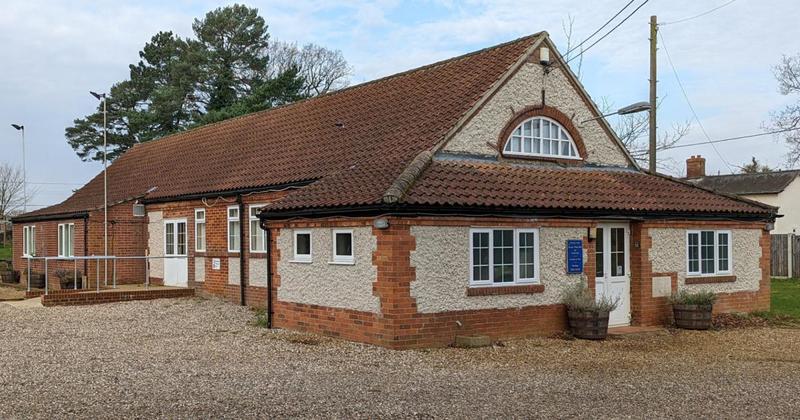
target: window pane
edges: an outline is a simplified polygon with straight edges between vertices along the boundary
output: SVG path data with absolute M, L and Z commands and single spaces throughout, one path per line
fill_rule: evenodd
M 484 281 L 489 280 L 489 232 L 473 232 L 472 237 L 472 243 L 473 247 L 472 251 L 473 275 L 473 281 Z
M 596 277 L 603 277 L 604 275 L 604 228 L 597 228 L 597 236 L 595 241 L 596 247 L 595 259 L 596 269 Z
M 513 282 L 513 262 L 514 258 L 513 251 L 514 246 L 513 239 L 513 230 L 494 230 L 493 235 L 494 281 L 495 283 L 502 282 Z
M 690 233 L 688 236 L 688 250 L 689 272 L 693 272 L 695 273 L 699 272 L 699 235 L 696 233 Z
M 174 223 L 169 223 L 165 225 L 166 232 L 165 230 L 166 240 L 166 254 L 170 255 L 174 255 L 175 249 L 175 240 Z
M 69 225 L 68 246 L 68 255 L 70 256 L 74 256 L 74 228 L 75 228 L 74 224 L 70 224 L 72 225 Z
M 531 153 L 532 148 L 531 145 L 532 139 L 530 138 L 524 138 L 523 143 L 523 152 L 526 153 Z
M 729 237 L 728 233 L 718 233 L 718 267 L 719 271 L 729 271 Z
M 611 244 L 610 243 L 611 250 L 611 268 L 612 276 L 621 276 L 625 275 L 625 228 L 611 228 L 610 230 L 611 238 L 610 236 Z
M 255 251 L 257 252 L 266 250 L 264 242 L 264 233 L 259 224 L 259 220 L 251 220 L 250 225 L 250 235 L 251 251 Z
M 517 136 L 513 136 L 512 138 L 512 142 L 511 151 L 514 152 L 520 152 L 521 150 L 520 141 L 521 143 L 521 138 Z
M 706 274 L 712 274 L 715 272 L 714 263 L 715 256 L 714 243 L 714 237 L 715 235 L 713 231 L 702 231 L 700 237 L 701 242 L 700 245 L 701 273 Z
M 206 226 L 204 222 L 196 224 L 196 249 L 201 250 L 205 250 L 205 234 Z
M 182 222 L 177 224 L 177 255 L 186 255 L 186 224 Z
M 352 256 L 352 235 L 349 233 L 336 233 L 336 256 Z
M 518 267 L 520 279 L 531 279 L 535 278 L 535 234 L 532 232 L 521 232 L 519 235 L 519 249 L 518 253 L 519 269 Z
M 532 123 L 529 119 L 529 121 L 526 121 L 523 125 L 523 135 L 526 137 L 530 137 L 531 135 L 531 127 Z
M 311 239 L 310 234 L 305 233 L 303 234 L 296 234 L 296 255 L 311 255 Z
M 231 218 L 238 218 L 238 208 L 229 208 L 228 211 L 228 217 Z
M 229 221 L 229 250 L 234 251 L 240 251 L 240 226 L 238 221 Z

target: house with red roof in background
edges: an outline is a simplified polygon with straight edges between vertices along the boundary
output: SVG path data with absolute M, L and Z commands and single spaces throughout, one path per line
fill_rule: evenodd
M 625 149 L 569 67 L 562 60 L 545 32 L 296 103 L 190 130 L 135 146 L 109 166 L 109 255 L 158 257 L 147 266 L 140 260 L 121 261 L 116 269 L 119 282 L 141 282 L 146 275 L 157 283 L 194 289 L 200 293 L 267 310 L 270 326 L 314 332 L 398 349 L 449 345 L 456 335 L 482 334 L 496 339 L 559 332 L 567 320 L 560 296 L 565 288 L 583 281 L 597 296 L 618 297 L 620 303 L 610 316 L 611 325 L 662 325 L 670 319 L 667 297 L 676 290 L 713 290 L 718 296 L 715 311 L 748 311 L 769 309 L 769 230 L 777 215 L 774 207 L 718 193 L 671 177 L 643 172 Z M 60 204 L 14 218 L 14 265 L 24 271 L 27 255 L 100 255 L 103 247 L 103 182 L 101 174 Z M 89 280 L 102 267 L 81 263 Z M 32 270 L 44 270 L 35 260 Z

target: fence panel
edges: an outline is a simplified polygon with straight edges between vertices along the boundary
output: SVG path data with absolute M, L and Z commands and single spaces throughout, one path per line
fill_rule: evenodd
M 771 237 L 771 275 L 775 277 L 784 277 L 788 276 L 789 267 L 788 264 L 789 235 L 785 234 L 773 234 Z
M 792 260 L 793 264 L 792 275 L 795 278 L 800 278 L 800 236 L 796 235 L 791 236 L 793 242 L 792 249 L 792 255 L 793 253 Z

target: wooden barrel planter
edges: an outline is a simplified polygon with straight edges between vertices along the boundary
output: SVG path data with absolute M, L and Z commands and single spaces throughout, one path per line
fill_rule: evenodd
M 602 340 L 606 338 L 608 333 L 609 312 L 591 311 L 584 311 L 568 310 L 568 320 L 571 333 L 574 337 L 592 340 Z
M 676 326 L 683 329 L 702 330 L 707 330 L 711 328 L 712 324 L 712 305 L 673 304 L 673 312 Z
M 40 273 L 33 273 L 33 271 L 30 275 L 30 286 L 33 288 L 43 289 L 45 286 L 45 278 L 44 274 Z
M 13 283 L 19 283 L 19 272 L 15 271 L 0 271 L 0 281 L 2 281 L 2 283 L 12 284 Z

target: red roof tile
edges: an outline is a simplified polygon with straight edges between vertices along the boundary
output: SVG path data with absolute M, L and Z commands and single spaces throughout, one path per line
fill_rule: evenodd
M 158 199 L 271 186 L 330 177 L 314 184 L 313 191 L 332 191 L 338 196 L 345 196 L 354 203 L 378 199 L 409 160 L 421 151 L 433 146 L 509 68 L 537 38 L 536 34 L 480 51 L 286 106 L 249 115 L 206 126 L 135 146 L 112 164 L 108 170 L 110 203 L 141 196 L 156 186 L 146 199 Z M 63 203 L 26 214 L 22 217 L 53 215 L 83 211 L 101 207 L 103 202 L 103 182 L 100 174 Z M 357 181 L 348 177 L 355 174 L 360 177 Z
M 427 169 L 408 192 L 401 202 L 411 205 L 500 207 L 505 208 L 593 210 L 604 210 L 638 212 L 650 212 L 771 214 L 775 209 L 768 206 L 717 194 L 665 176 L 655 176 L 632 169 L 610 168 L 548 168 L 526 165 L 491 163 L 461 160 L 457 161 L 436 160 Z

